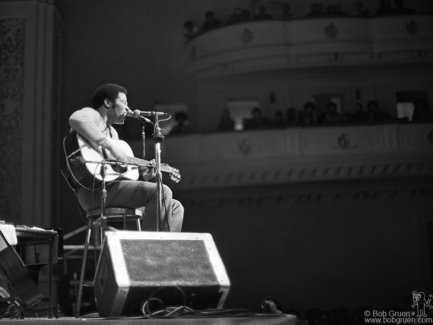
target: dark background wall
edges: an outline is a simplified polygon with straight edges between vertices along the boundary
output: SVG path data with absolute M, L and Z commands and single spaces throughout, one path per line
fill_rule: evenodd
M 351 307 L 362 304 L 377 308 L 388 306 L 409 308 L 411 293 L 417 287 L 429 292 L 431 281 L 427 224 L 431 221 L 432 206 L 429 198 L 407 191 L 392 192 L 391 188 L 399 185 L 395 182 L 387 185 L 383 182 L 312 184 L 242 189 L 198 191 L 176 195 L 187 205 L 187 211 L 184 230 L 194 232 L 210 232 L 214 238 L 232 281 L 232 290 L 227 301 L 228 307 L 244 306 L 258 311 L 259 302 L 268 295 L 278 297 L 286 309 L 292 308 L 305 312 L 307 308 L 317 307 L 330 310 L 340 307 Z

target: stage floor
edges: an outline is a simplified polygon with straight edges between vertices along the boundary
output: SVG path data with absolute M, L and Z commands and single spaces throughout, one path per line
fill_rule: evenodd
M 115 325 L 135 325 L 139 324 L 154 325 L 175 325 L 179 324 L 190 325 L 296 325 L 297 323 L 296 317 L 292 315 L 275 315 L 253 314 L 255 315 L 245 317 L 241 316 L 237 317 L 202 317 L 186 318 L 186 317 L 158 319 L 140 318 L 130 318 L 126 317 L 122 318 L 105 318 L 87 317 L 77 318 L 70 317 L 50 318 L 52 319 L 44 318 L 6 319 L 0 320 L 0 324 L 26 324 L 33 325 L 56 324 L 68 325 L 83 324 L 83 322 L 94 324 L 98 324 L 109 323 Z

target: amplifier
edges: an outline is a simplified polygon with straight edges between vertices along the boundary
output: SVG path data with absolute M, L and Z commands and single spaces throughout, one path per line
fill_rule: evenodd
M 94 284 L 94 292 L 99 315 L 103 317 L 113 316 L 140 315 L 143 304 L 150 298 L 158 299 L 160 307 L 185 305 L 193 309 L 198 310 L 213 308 L 222 308 L 229 291 L 230 282 L 221 258 L 210 234 L 193 233 L 149 232 L 126 231 L 107 232 L 95 275 Z

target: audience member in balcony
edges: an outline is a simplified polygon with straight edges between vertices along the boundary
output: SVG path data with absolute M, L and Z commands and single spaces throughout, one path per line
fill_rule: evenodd
M 319 3 L 313 3 L 311 6 L 310 12 L 305 16 L 310 17 L 316 17 L 323 16 L 324 12 L 324 8 L 323 4 Z
M 312 102 L 308 102 L 304 104 L 303 110 L 299 115 L 299 123 L 305 126 L 316 125 L 318 122 L 318 118 L 315 104 Z
M 227 23 L 230 24 L 234 24 L 242 22 L 243 19 L 242 14 L 242 10 L 240 7 L 236 7 L 234 10 L 233 14 L 229 16 Z
M 362 1 L 356 1 L 354 4 L 354 10 L 352 14 L 354 16 L 362 17 L 366 17 L 369 15 L 369 11 L 364 9 L 364 7 Z
M 254 19 L 257 20 L 268 20 L 273 19 L 273 16 L 267 13 L 266 10 L 267 10 L 265 5 L 260 5 L 258 8 L 259 12 L 258 15 L 254 16 Z
M 281 128 L 285 126 L 284 115 L 282 111 L 281 110 L 277 110 L 274 112 L 274 116 L 270 123 L 271 127 L 276 128 Z
M 414 122 L 429 122 L 433 121 L 433 116 L 428 104 L 427 100 L 423 98 L 420 98 L 414 101 L 414 110 L 412 118 L 413 123 Z
M 319 123 L 324 124 L 340 124 L 346 121 L 344 115 L 338 112 L 336 103 L 332 102 L 329 102 L 326 107 L 325 113 L 319 118 Z
M 207 11 L 205 15 L 205 21 L 202 28 L 203 32 L 205 32 L 216 28 L 221 26 L 221 22 L 215 18 L 215 16 L 214 12 L 210 11 Z
M 328 5 L 325 11 L 325 15 L 327 16 L 331 16 L 335 17 L 336 16 L 340 16 L 347 15 L 347 13 L 344 13 L 342 9 L 342 5 L 340 4 L 331 5 L 333 4 L 329 5 Z
M 286 112 L 286 125 L 289 126 L 294 126 L 298 124 L 297 112 L 296 112 L 295 108 L 291 107 L 289 107 Z
M 346 116 L 346 118 L 348 122 L 359 123 L 363 123 L 368 122 L 368 114 L 363 105 L 361 102 L 357 102 L 355 105 L 354 113 L 352 114 L 348 113 Z
M 395 13 L 398 14 L 412 14 L 416 12 L 414 9 L 410 8 L 404 6 L 404 0 L 395 0 Z
M 244 129 L 258 129 L 265 128 L 269 126 L 269 120 L 265 117 L 263 117 L 260 108 L 257 107 L 252 109 L 252 117 L 244 120 Z
M 381 0 L 379 8 L 377 11 L 377 15 L 390 15 L 395 13 L 391 6 L 391 0 Z
M 284 20 L 288 20 L 292 18 L 291 9 L 290 5 L 286 3 L 282 3 L 280 8 L 281 8 L 282 13 L 279 18 L 279 19 Z
M 218 125 L 217 130 L 220 131 L 233 131 L 235 127 L 235 121 L 231 118 L 230 113 L 228 109 L 224 109 L 222 112 L 221 118 Z
M 170 135 L 186 134 L 190 131 L 188 123 L 189 118 L 187 114 L 182 111 L 180 111 L 175 114 L 175 119 L 177 123 L 172 129 L 170 132 Z
M 242 12 L 242 20 L 243 22 L 250 21 L 251 19 L 251 14 L 250 10 L 246 9 L 245 8 Z
M 329 16 L 333 16 L 335 13 L 335 6 L 331 4 L 327 6 L 325 10 L 325 15 Z
M 348 14 L 347 12 L 343 12 L 343 9 L 341 4 L 337 3 L 334 7 L 335 7 L 335 15 L 338 16 L 347 16 Z
M 184 24 L 184 28 L 186 32 L 185 32 L 184 36 L 187 41 L 191 40 L 193 38 L 197 35 L 199 31 L 197 26 L 191 21 L 186 21 Z
M 385 112 L 379 109 L 379 107 L 378 102 L 374 100 L 370 100 L 367 104 L 367 106 L 368 122 L 373 123 L 381 123 L 386 122 L 391 120 L 391 117 Z

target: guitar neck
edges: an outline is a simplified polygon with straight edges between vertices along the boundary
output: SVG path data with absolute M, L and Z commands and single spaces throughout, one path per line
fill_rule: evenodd
M 137 165 L 143 167 L 151 168 L 155 168 L 156 166 L 156 164 L 152 162 L 142 159 L 134 157 L 127 157 L 127 163 Z M 170 173 L 171 172 L 171 168 L 169 166 L 161 164 L 161 171 Z

